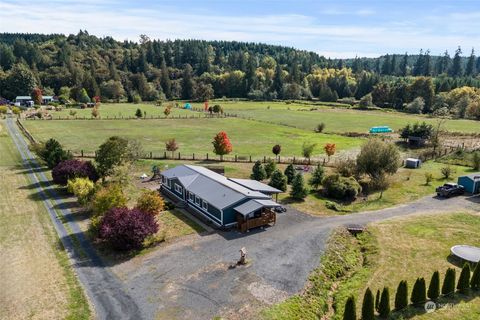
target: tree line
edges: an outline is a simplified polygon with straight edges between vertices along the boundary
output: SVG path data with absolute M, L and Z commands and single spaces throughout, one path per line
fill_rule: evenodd
M 425 101 L 420 113 L 433 113 L 434 97 L 461 87 L 480 88 L 480 58 L 476 57 L 474 51 L 466 58 L 459 47 L 452 58 L 447 52 L 440 56 L 432 56 L 428 50 L 416 55 L 387 55 L 376 58 L 328 59 L 315 53 L 288 47 L 231 41 L 175 40 L 153 40 L 142 34 L 139 42 L 127 41 L 117 41 L 110 37 L 99 38 L 81 30 L 75 35 L 53 34 L 49 35 L 0 33 L 0 96 L 12 100 L 18 95 L 29 95 L 36 87 L 41 88 L 43 95 L 58 95 L 62 102 L 75 101 L 84 103 L 95 97 L 113 101 L 153 101 L 161 99 L 181 99 L 202 101 L 223 97 L 262 100 L 285 99 L 317 99 L 323 101 L 354 101 L 371 94 L 373 104 L 379 107 L 395 108 L 402 110 L 419 96 Z M 466 115 L 455 111 L 457 116 L 463 117 Z

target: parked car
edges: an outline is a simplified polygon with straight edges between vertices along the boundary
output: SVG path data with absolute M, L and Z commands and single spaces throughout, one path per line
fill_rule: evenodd
M 280 206 L 276 207 L 275 206 L 274 211 L 278 213 L 286 212 L 288 210 L 284 207 Z
M 463 186 L 456 183 L 445 183 L 444 185 L 437 188 L 436 189 L 437 196 L 442 197 L 446 197 L 446 198 L 450 197 L 464 194 L 465 190 Z

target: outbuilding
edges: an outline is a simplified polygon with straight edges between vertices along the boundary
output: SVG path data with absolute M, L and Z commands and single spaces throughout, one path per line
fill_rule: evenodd
M 468 192 L 472 194 L 476 194 L 480 193 L 480 172 L 478 173 L 474 173 L 467 175 L 458 177 L 458 184 L 463 186 L 464 187 L 466 192 Z
M 408 168 L 417 169 L 415 168 L 420 168 L 422 161 L 420 159 L 414 158 L 407 158 L 405 161 L 405 167 Z

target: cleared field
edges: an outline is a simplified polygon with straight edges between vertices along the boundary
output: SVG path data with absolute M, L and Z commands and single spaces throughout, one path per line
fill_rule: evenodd
M 368 133 L 369 128 L 376 126 L 385 125 L 389 126 L 395 130 L 398 130 L 407 124 L 424 121 L 433 124 L 437 123 L 438 119 L 420 115 L 413 115 L 397 112 L 391 110 L 379 111 L 366 111 L 354 110 L 342 107 L 328 107 L 317 104 L 299 103 L 286 104 L 285 102 L 252 102 L 248 101 L 232 102 L 217 101 L 209 103 L 212 105 L 216 103 L 220 104 L 226 112 L 229 112 L 254 119 L 296 127 L 311 131 L 321 122 L 326 124 L 325 132 L 335 132 L 333 133 L 353 132 Z M 472 133 L 480 132 L 480 122 L 472 120 L 447 120 L 444 127 L 448 131 Z M 201 108 L 203 104 L 192 104 L 194 107 Z
M 24 121 L 23 123 L 33 136 L 40 140 L 45 140 L 52 138 L 59 140 L 68 149 L 75 151 L 83 150 L 92 152 L 110 136 L 118 135 L 137 140 L 141 142 L 146 152 L 163 153 L 165 149 L 165 141 L 174 137 L 179 145 L 178 152 L 189 155 L 193 153 L 203 156 L 207 153 L 213 156 L 212 140 L 215 134 L 222 130 L 227 132 L 233 146 L 232 156 L 236 154 L 240 156 L 273 156 L 270 149 L 277 143 L 282 145 L 282 156 L 300 156 L 303 142 L 318 143 L 314 155 L 323 154 L 323 146 L 327 143 L 337 143 L 337 152 L 345 151 L 358 147 L 363 143 L 362 139 L 326 134 L 320 134 L 299 129 L 247 120 L 234 118 L 210 119 L 130 120 L 88 120 L 64 121 L 60 120 L 50 121 Z
M 424 277 L 429 284 L 432 273 L 436 270 L 440 271 L 442 282 L 446 268 L 453 267 L 457 269 L 457 280 L 460 273 L 460 264 L 453 264 L 447 259 L 449 255 L 451 246 L 458 244 L 480 245 L 478 234 L 480 227 L 480 215 L 474 214 L 459 213 L 446 215 L 415 217 L 391 220 L 371 226 L 370 230 L 377 240 L 378 252 L 374 258 L 372 267 L 362 269 L 347 281 L 339 285 L 336 299 L 341 312 L 334 319 L 342 319 L 344 301 L 351 294 L 361 301 L 366 287 L 370 287 L 374 293 L 385 286 L 390 288 L 390 297 L 393 306 L 394 293 L 400 280 L 408 280 L 410 293 L 416 277 Z M 467 298 L 457 294 L 454 306 L 438 310 L 430 314 L 425 314 L 423 310 L 410 308 L 403 314 L 406 319 L 436 319 L 458 319 L 469 320 L 478 319 L 480 312 L 480 296 Z M 439 303 L 453 302 L 440 300 Z
M 23 169 L 20 165 L 20 158 L 9 137 L 0 123 L 0 273 L 0 319 L 89 319 L 91 315 L 87 301 L 71 267 L 67 256 L 60 244 L 55 231 L 44 208 L 27 180 Z

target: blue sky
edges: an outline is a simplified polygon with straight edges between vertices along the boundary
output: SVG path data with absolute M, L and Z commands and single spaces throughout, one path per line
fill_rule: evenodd
M 82 0 L 24 1 L 0 0 L 0 32 L 77 33 L 79 29 L 87 30 L 92 34 L 103 36 L 109 35 L 119 40 L 138 40 L 140 34 L 145 34 L 152 38 L 167 39 L 182 39 L 231 40 L 261 42 L 283 45 L 314 51 L 329 57 L 377 56 L 386 53 L 417 53 L 421 49 L 430 49 L 433 54 L 441 54 L 447 49 L 451 54 L 459 44 L 467 55 L 475 45 L 480 51 L 480 4 L 475 0 L 466 1 L 424 0 L 385 1 L 353 0 L 346 1 L 266 0 L 244 0 L 240 1 L 218 0 L 195 1 L 191 0 L 161 1 L 142 0 L 138 1 L 110 0 Z

